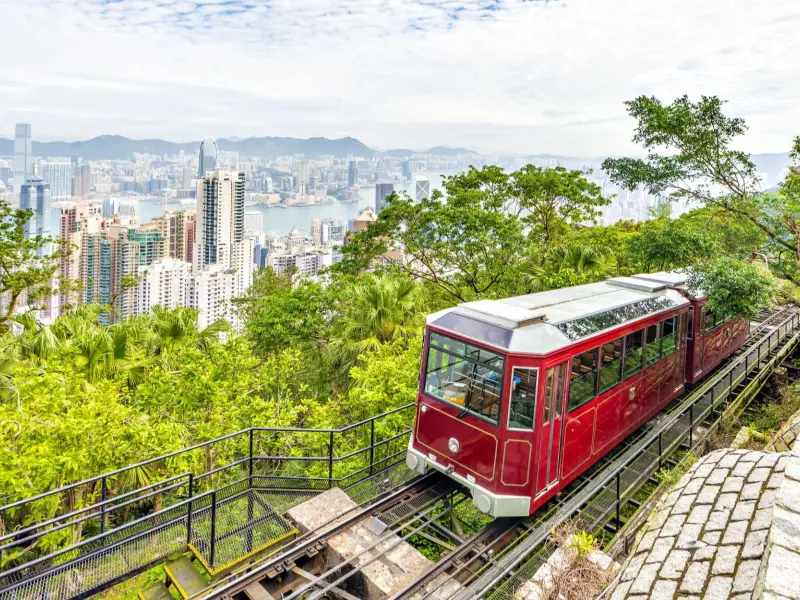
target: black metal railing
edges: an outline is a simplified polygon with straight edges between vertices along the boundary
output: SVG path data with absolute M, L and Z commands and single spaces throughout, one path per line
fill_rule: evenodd
M 265 544 L 288 534 L 290 526 L 281 518 L 286 509 L 316 493 L 335 487 L 349 488 L 404 460 L 415 405 L 411 403 L 340 429 L 314 429 L 254 427 L 1 506 L 0 510 L 0 599 L 48 596 L 52 598 L 82 597 L 84 589 L 97 590 L 122 577 L 142 570 L 189 545 L 212 573 Z M 91 585 L 75 584 L 77 574 L 83 580 L 91 579 Z

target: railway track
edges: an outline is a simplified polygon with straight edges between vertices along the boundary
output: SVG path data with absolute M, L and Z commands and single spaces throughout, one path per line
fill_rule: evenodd
M 698 449 L 703 437 L 717 424 L 727 403 L 749 386 L 760 369 L 769 367 L 790 340 L 797 340 L 800 327 L 800 312 L 793 307 L 780 310 L 762 311 L 744 346 L 694 390 L 682 396 L 611 452 L 538 512 L 526 519 L 495 519 L 483 530 L 466 538 L 453 533 L 452 540 L 457 542 L 443 558 L 389 600 L 434 598 L 460 600 L 485 597 L 511 599 L 520 583 L 530 579 L 555 548 L 549 538 L 553 528 L 569 519 L 576 519 L 587 531 L 605 527 L 616 535 L 626 524 L 621 512 L 625 506 L 639 507 L 633 495 L 645 485 L 658 483 L 653 476 L 660 467 L 674 465 L 673 455 L 680 450 Z M 467 499 L 456 483 L 431 472 L 355 510 L 320 531 L 305 535 L 284 552 L 254 567 L 233 574 L 198 595 L 207 598 L 235 598 L 254 582 L 260 585 L 284 573 L 297 572 L 297 562 L 317 555 L 332 536 L 374 515 L 388 526 L 377 541 L 344 564 L 315 574 L 300 569 L 301 581 L 280 594 L 286 600 L 310 600 L 331 596 L 351 600 L 355 597 L 342 589 L 358 569 L 351 568 L 356 561 L 362 567 L 421 532 L 446 517 L 445 500 Z

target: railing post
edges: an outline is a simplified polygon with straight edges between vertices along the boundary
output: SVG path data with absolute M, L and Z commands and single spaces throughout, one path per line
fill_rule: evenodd
M 658 439 L 658 465 L 659 471 L 662 467 L 662 432 L 659 432 Z
M 216 527 L 217 499 L 217 492 L 215 490 L 211 492 L 211 513 L 210 536 L 210 544 L 209 565 L 213 570 L 215 563 L 215 549 Z
M 617 472 L 616 477 L 616 529 L 617 535 L 619 535 L 621 527 L 620 511 L 621 505 L 620 482 L 620 472 Z
M 193 494 L 194 478 L 193 473 L 189 473 L 188 486 L 188 497 L 187 520 L 187 544 L 191 543 L 192 539 L 192 514 Z
M 370 453 L 370 457 L 369 474 L 371 475 L 373 474 L 374 460 L 375 430 L 375 421 L 373 418 L 371 421 Z
M 333 473 L 333 466 L 334 444 L 334 430 L 330 431 L 329 444 L 329 465 L 328 474 L 328 488 L 331 489 L 332 487 Z
M 252 427 L 249 432 L 249 477 L 248 479 L 249 483 L 249 487 L 252 488 L 253 484 L 253 467 L 254 461 L 253 457 L 254 451 L 254 431 Z
M 693 412 L 694 404 L 689 406 L 689 418 L 690 422 L 689 433 L 689 449 L 691 452 L 693 445 L 693 431 L 694 423 Z
M 729 388 L 728 401 L 730 402 L 733 396 L 733 383 L 732 385 L 733 377 L 733 370 L 729 371 Z
M 106 519 L 105 510 L 106 512 L 105 502 L 107 498 L 107 481 L 104 475 L 101 480 L 101 506 L 100 529 L 100 533 L 103 534 L 105 527 L 105 517 Z

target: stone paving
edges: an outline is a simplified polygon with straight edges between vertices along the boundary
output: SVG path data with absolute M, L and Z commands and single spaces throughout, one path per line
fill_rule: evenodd
M 785 545 L 770 545 L 770 562 L 783 571 L 788 567 L 794 574 L 796 592 L 770 595 L 768 570 L 762 566 L 778 495 L 788 464 L 790 476 L 798 475 L 797 496 L 788 501 L 786 495 L 795 493 L 794 488 L 788 492 L 780 489 L 781 511 L 785 502 L 794 503 L 794 510 L 800 511 L 800 456 L 784 453 L 725 449 L 710 453 L 696 462 L 671 492 L 661 501 L 637 540 L 636 544 L 610 597 L 615 600 L 771 600 L 800 599 L 800 554 L 787 556 Z M 798 530 L 789 529 L 788 535 L 800 551 L 800 514 L 796 513 Z

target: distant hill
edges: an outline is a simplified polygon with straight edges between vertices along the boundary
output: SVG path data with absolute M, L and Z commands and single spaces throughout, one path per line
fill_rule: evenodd
M 417 153 L 417 151 L 409 149 L 393 149 L 381 152 L 381 154 L 387 156 L 395 158 L 400 158 L 409 157 Z
M 395 158 L 409 157 L 416 154 L 432 154 L 442 156 L 473 155 L 478 155 L 478 152 L 463 148 L 453 148 L 445 146 L 436 146 L 426 150 L 398 149 L 392 149 L 381 152 L 381 154 Z
M 185 143 L 176 143 L 158 139 L 134 140 L 122 136 L 106 135 L 84 141 L 72 142 L 33 142 L 33 152 L 35 156 L 81 157 L 88 160 L 131 160 L 134 153 L 147 153 L 159 155 L 176 155 L 182 150 L 189 155 L 195 153 L 199 147 L 200 141 Z M 372 156 L 375 152 L 359 141 L 350 137 L 331 139 L 321 137 L 305 139 L 270 137 L 252 138 L 240 140 L 217 139 L 219 150 L 237 151 L 243 155 L 268 157 L 281 155 L 302 154 L 311 157 L 329 155 L 344 157 L 349 155 Z M 13 155 L 13 140 L 0 139 L 0 155 Z

